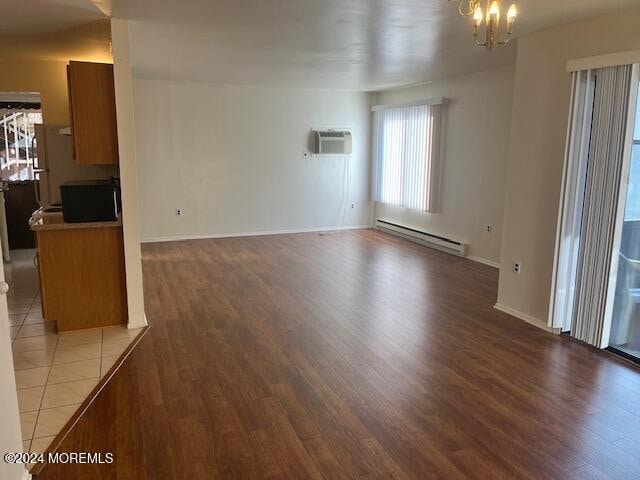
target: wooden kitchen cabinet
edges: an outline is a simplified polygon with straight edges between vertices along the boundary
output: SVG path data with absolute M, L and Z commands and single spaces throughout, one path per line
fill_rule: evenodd
M 74 154 L 77 164 L 119 164 L 113 66 L 108 64 L 71 61 L 67 68 L 71 125 L 71 130 L 74 146 Z
M 96 225 L 60 224 L 41 224 L 32 227 L 37 237 L 37 262 L 40 281 L 43 316 L 47 321 L 55 321 L 59 332 L 127 323 L 127 302 L 122 229 L 121 225 Z

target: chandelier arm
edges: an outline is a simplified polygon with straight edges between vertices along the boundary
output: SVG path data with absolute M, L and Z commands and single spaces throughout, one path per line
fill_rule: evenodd
M 470 16 L 474 14 L 478 6 L 479 6 L 480 0 L 459 0 L 460 2 L 458 7 L 458 11 L 460 15 L 465 17 Z M 465 11 L 462 6 L 467 2 L 467 10 Z

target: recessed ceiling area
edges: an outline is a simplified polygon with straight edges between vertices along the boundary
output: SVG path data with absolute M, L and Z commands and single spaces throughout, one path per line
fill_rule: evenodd
M 70 60 L 104 62 L 112 62 L 110 20 L 105 18 L 103 19 L 58 30 L 41 33 L 35 32 L 21 35 L 13 34 L 0 37 L 0 59 L 5 61 L 26 60 L 66 61 Z
M 342 89 L 369 90 L 405 85 L 512 64 L 515 58 L 514 44 L 489 54 L 473 44 L 471 19 L 457 15 L 457 3 L 444 0 L 265 0 L 185 0 L 178 2 L 167 0 L 114 0 L 112 6 L 113 17 L 131 19 L 132 59 L 135 75 L 141 77 L 246 84 L 280 84 Z M 636 5 L 637 0 L 519 0 L 520 14 L 514 36 Z
M 102 19 L 104 15 L 88 0 L 29 0 L 28 2 L 24 1 L 3 2 L 2 9 L 3 20 L 0 24 L 0 36 L 34 34 L 43 34 L 64 29 Z
M 0 22 L 0 61 L 31 60 L 66 61 L 70 59 L 92 61 L 111 61 L 110 43 L 111 37 L 109 19 L 95 6 L 88 0 L 32 0 L 28 2 L 5 2 L 2 8 L 3 18 L 11 20 Z

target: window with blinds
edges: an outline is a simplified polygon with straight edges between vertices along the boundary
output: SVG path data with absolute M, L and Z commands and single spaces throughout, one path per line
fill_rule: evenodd
M 440 103 L 404 106 L 374 107 L 373 120 L 374 124 L 373 141 L 373 151 L 375 166 L 375 186 L 374 199 L 378 202 L 431 213 L 437 211 L 439 194 L 443 105 L 442 100 Z

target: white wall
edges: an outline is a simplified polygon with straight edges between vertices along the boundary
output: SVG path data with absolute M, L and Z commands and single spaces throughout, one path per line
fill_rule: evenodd
M 377 104 L 390 104 L 436 97 L 447 97 L 451 103 L 447 106 L 445 133 L 445 152 L 443 164 L 441 212 L 436 214 L 427 214 L 381 204 L 375 205 L 375 217 L 384 219 L 470 243 L 470 256 L 496 263 L 500 261 L 500 255 L 510 119 L 512 107 L 513 67 L 507 67 L 465 76 L 452 78 L 409 88 L 378 92 Z M 486 225 L 493 225 L 493 233 L 486 233 Z
M 121 186 L 124 254 L 127 291 L 128 328 L 144 327 L 147 323 L 144 308 L 144 299 L 140 238 L 140 218 L 138 188 L 138 172 L 136 160 L 136 134 L 134 118 L 133 83 L 130 59 L 129 21 L 112 18 L 111 26 L 114 62 L 114 81 L 118 134 L 119 162 Z
M 640 48 L 640 8 L 620 13 L 547 30 L 522 37 L 518 41 L 518 54 L 516 68 L 511 135 L 509 151 L 509 170 L 505 208 L 504 234 L 502 244 L 502 264 L 498 300 L 499 304 L 546 325 L 548 312 L 557 223 L 559 197 L 561 185 L 570 94 L 570 76 L 566 72 L 567 60 Z M 521 275 L 511 273 L 511 265 L 516 259 L 524 263 Z
M 344 226 L 370 225 L 371 220 L 369 187 L 370 95 L 361 93 L 134 79 L 134 98 L 141 215 L 142 239 L 161 239 L 339 227 Z M 354 141 L 350 165 L 349 199 L 346 198 L 345 156 L 304 157 L 309 148 L 309 135 L 312 127 L 352 128 Z M 176 216 L 176 208 L 182 209 L 182 216 Z

